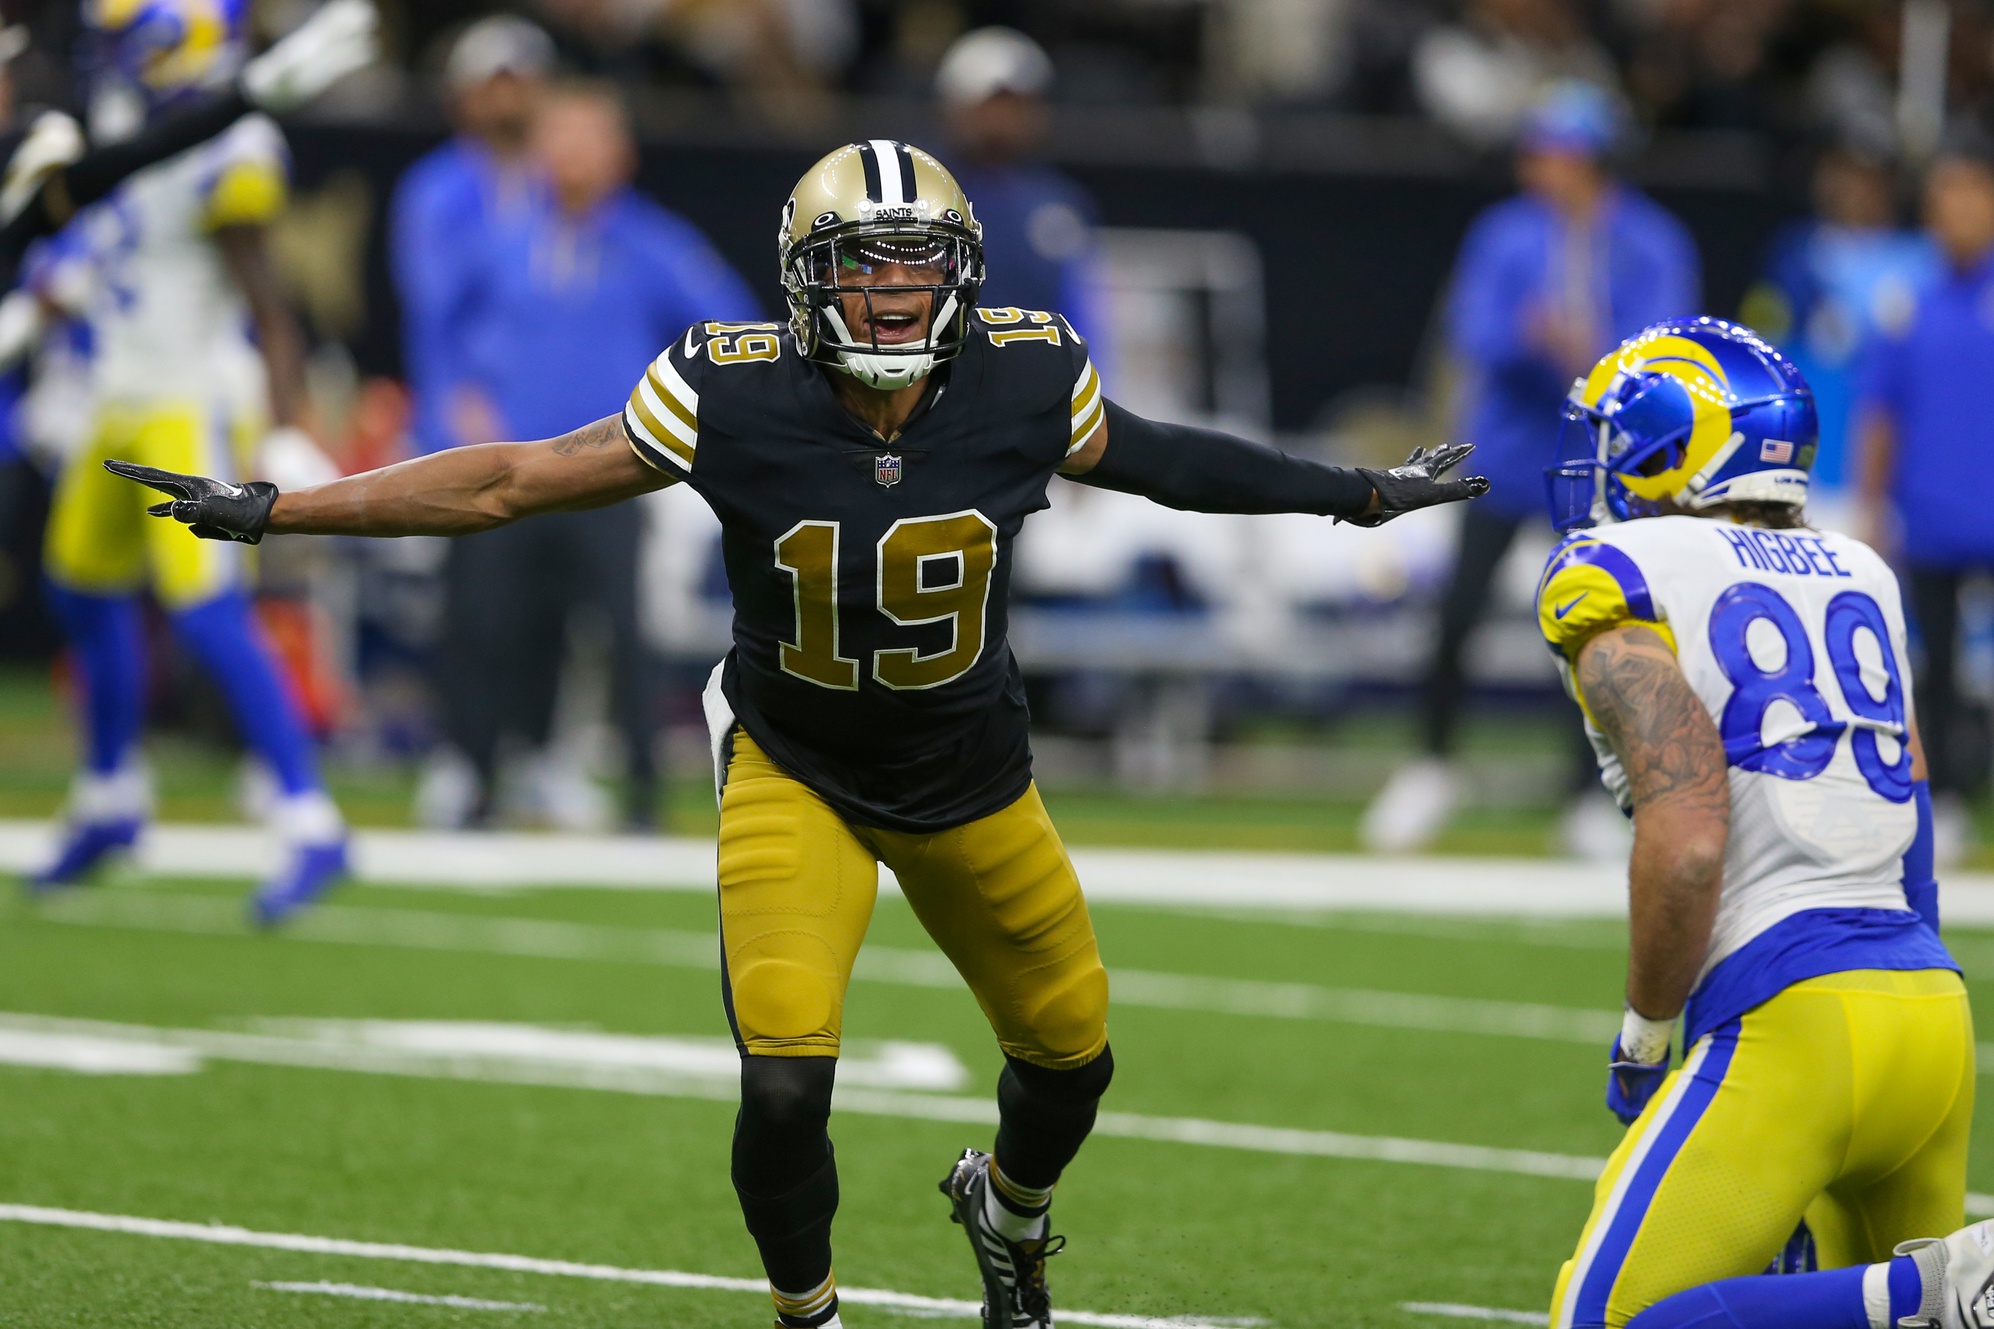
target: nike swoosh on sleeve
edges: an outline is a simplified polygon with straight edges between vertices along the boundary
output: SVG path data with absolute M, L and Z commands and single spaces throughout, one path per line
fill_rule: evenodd
M 695 357 L 697 353 L 695 338 L 696 328 L 690 328 L 687 334 L 685 344 L 685 354 L 688 359 Z
M 1581 593 L 1565 604 L 1554 609 L 1554 618 L 1560 621 L 1584 599 L 1590 595 L 1590 590 Z

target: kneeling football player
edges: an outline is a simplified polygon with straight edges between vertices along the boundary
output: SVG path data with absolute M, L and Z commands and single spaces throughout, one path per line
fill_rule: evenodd
M 1607 786 L 1634 818 L 1627 1014 L 1611 1055 L 1607 1104 L 1631 1128 L 1598 1182 L 1592 1215 L 1555 1288 L 1552 1329 L 1888 1329 L 1896 1325 L 1989 1329 L 1994 1225 L 1960 1228 L 1976 1075 L 1972 1023 L 1962 978 L 1938 935 L 1929 798 L 1910 694 L 1905 621 L 1895 574 L 1867 545 L 1806 526 L 1803 509 L 1816 439 L 1814 399 L 1795 366 L 1746 328 L 1701 318 L 1654 326 L 1603 358 L 1567 400 L 1569 461 L 1553 471 L 1556 520 L 1572 532 L 1553 552 L 1539 586 L 1540 623 L 1584 712 Z M 1679 1020 L 1686 1056 L 1671 1075 L 1669 1046 Z M 1818 1262 L 1830 1272 L 1760 1273 Z
M 386 535 L 470 533 L 538 512 L 599 507 L 675 483 L 689 483 L 721 518 L 735 642 L 706 692 L 721 805 L 718 866 L 725 1008 L 744 1059 L 732 1178 L 771 1283 L 780 1326 L 797 1329 L 837 1324 L 830 1232 L 839 1190 L 828 1127 L 846 987 L 875 903 L 878 863 L 891 867 L 916 914 L 976 995 L 1005 1055 L 994 1153 L 966 1150 L 941 1184 L 982 1272 L 986 1326 L 1031 1329 L 1052 1325 L 1044 1272 L 1051 1190 L 1089 1132 L 1113 1070 L 1106 1025 L 1108 983 L 1075 872 L 1033 786 L 1025 694 L 1005 634 L 1013 540 L 1055 473 L 1196 511 L 1321 513 L 1373 525 L 1406 511 L 1484 492 L 1485 481 L 1439 478 L 1467 449 L 1421 455 L 1390 471 L 1336 469 L 1216 432 L 1147 422 L 1106 401 L 1084 342 L 1055 313 L 975 306 L 983 270 L 980 227 L 955 181 L 930 155 L 878 139 L 838 149 L 809 170 L 784 208 L 779 245 L 789 324 L 697 323 L 647 368 L 622 412 L 550 441 L 461 448 L 296 493 L 116 466 L 180 499 L 154 508 L 216 538 L 258 539 L 265 531 Z

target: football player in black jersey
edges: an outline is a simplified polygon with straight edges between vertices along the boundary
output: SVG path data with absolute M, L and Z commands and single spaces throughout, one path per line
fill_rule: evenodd
M 1105 1021 L 1109 986 L 1075 872 L 1033 785 L 1024 689 L 1005 635 L 1013 539 L 1056 473 L 1194 511 L 1318 513 L 1373 526 L 1408 510 L 1483 493 L 1485 481 L 1440 478 L 1468 449 L 1421 453 L 1391 471 L 1334 468 L 1217 432 L 1145 421 L 1106 401 L 1085 344 L 1055 313 L 976 307 L 983 252 L 972 206 L 935 158 L 901 143 L 878 140 L 844 146 L 810 168 L 785 206 L 779 242 L 788 324 L 697 323 L 650 365 L 622 412 L 552 440 L 460 448 L 294 493 L 110 464 L 176 498 L 152 508 L 207 537 L 257 541 L 266 531 L 386 536 L 471 533 L 539 512 L 596 508 L 677 482 L 692 485 L 721 518 L 735 641 L 706 692 L 721 805 L 718 872 L 725 1007 L 744 1061 L 732 1177 L 787 1329 L 837 1324 L 829 1232 L 839 1190 L 827 1126 L 846 986 L 875 902 L 878 862 L 892 868 L 912 908 L 979 1000 L 1004 1053 L 994 1151 L 966 1150 L 941 1185 L 976 1254 L 988 1329 L 1045 1329 L 1052 1324 L 1044 1274 L 1051 1189 L 1088 1134 L 1113 1068 Z

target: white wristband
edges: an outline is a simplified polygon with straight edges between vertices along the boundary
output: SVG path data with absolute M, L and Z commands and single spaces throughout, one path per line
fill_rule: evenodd
M 1651 1020 L 1629 1008 L 1625 1011 L 1620 1039 L 1621 1056 L 1627 1060 L 1649 1065 L 1661 1064 L 1668 1060 L 1676 1020 L 1659 1021 Z

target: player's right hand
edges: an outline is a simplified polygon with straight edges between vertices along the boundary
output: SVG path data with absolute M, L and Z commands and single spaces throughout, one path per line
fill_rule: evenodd
M 156 504 L 146 509 L 150 515 L 185 522 L 198 538 L 234 541 L 253 545 L 261 542 L 279 489 L 273 484 L 258 480 L 239 485 L 201 476 L 176 473 L 133 463 L 113 460 L 104 462 L 106 470 L 171 495 L 174 501 Z
M 1608 1109 L 1625 1125 L 1633 1125 L 1661 1086 L 1669 1071 L 1669 1061 L 1666 1049 L 1660 1062 L 1650 1063 L 1634 1060 L 1623 1052 L 1621 1039 L 1616 1037 L 1611 1051 L 1606 1098 Z
M 329 0 L 301 25 L 243 68 L 241 79 L 243 94 L 258 108 L 278 115 L 311 101 L 342 78 L 374 61 L 378 54 L 378 16 L 372 0 Z
M 4 178 L 0 183 L 0 224 L 11 223 L 22 213 L 51 174 L 77 161 L 85 153 L 86 145 L 82 128 L 74 118 L 60 111 L 48 110 L 38 115 L 6 164 Z

